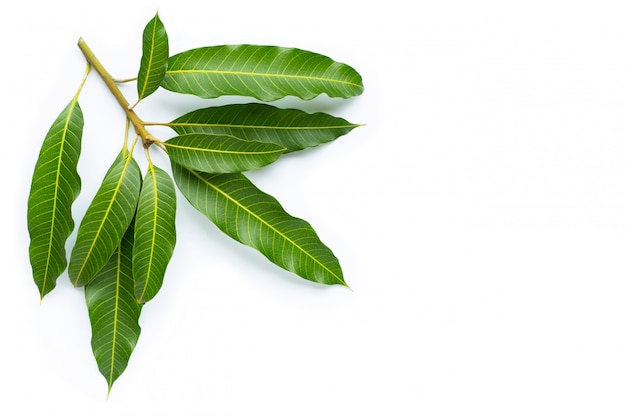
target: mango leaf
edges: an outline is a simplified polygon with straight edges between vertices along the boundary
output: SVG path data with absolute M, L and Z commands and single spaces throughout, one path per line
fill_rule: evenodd
M 148 96 L 158 89 L 165 75 L 169 53 L 168 37 L 165 29 L 157 13 L 151 21 L 146 26 L 143 33 L 143 39 L 142 48 L 143 54 L 141 60 L 137 81 L 138 98 L 140 100 Z
M 180 53 L 169 58 L 167 71 L 162 86 L 166 89 L 179 93 L 191 94 L 204 98 L 213 98 L 225 95 L 233 95 L 254 97 L 262 101 L 271 101 L 288 96 L 294 96 L 304 99 L 311 99 L 323 93 L 329 96 L 346 98 L 358 95 L 364 91 L 361 77 L 351 66 L 333 61 L 330 57 L 301 49 L 272 46 L 244 45 L 225 45 L 199 48 Z
M 109 259 L 117 247 L 134 216 L 141 187 L 141 174 L 140 169 L 131 152 L 124 149 L 117 157 L 105 176 L 104 180 L 87 210 L 78 230 L 75 244 L 71 254 L 68 271 L 72 285 L 77 286 L 88 284 Z
M 257 103 L 235 104 L 194 110 L 166 124 L 179 134 L 199 133 L 212 134 L 226 134 L 247 140 L 274 143 L 285 148 L 290 152 L 301 150 L 329 142 L 349 132 L 360 125 L 350 123 L 346 120 L 323 113 L 316 113 L 310 114 L 300 110 L 292 109 L 281 109 L 269 105 Z
M 175 224 L 176 202 L 176 194 L 174 184 L 169 175 L 164 171 L 150 163 L 143 182 L 138 204 L 135 225 L 135 239 L 133 253 L 134 294 L 138 302 L 143 304 L 153 298 L 161 287 L 166 268 L 171 258 L 174 249 L 176 238 Z
M 173 174 L 178 187 L 190 203 L 225 233 L 234 239 L 259 251 L 275 264 L 308 280 L 324 284 L 335 284 L 346 285 L 338 260 L 327 246 L 322 243 L 313 228 L 306 221 L 293 217 L 285 212 L 277 200 L 258 189 L 242 174 L 210 174 L 198 172 L 172 163 Z
M 136 345 L 141 331 L 138 321 L 142 307 L 135 300 L 133 289 L 132 263 L 131 256 L 133 249 L 133 228 L 131 224 L 120 243 L 104 267 L 85 288 L 85 297 L 92 329 L 91 347 L 99 369 L 107 382 L 109 394 L 114 381 L 125 371 L 132 352 Z
M 239 139 L 234 136 L 192 133 L 175 137 L 164 142 L 169 157 L 172 161 L 187 167 L 204 172 L 219 173 L 226 173 L 239 172 L 259 168 L 275 161 L 286 149 L 272 143 L 253 142 Z
M 33 277 L 42 298 L 55 287 L 57 279 L 67 266 L 65 244 L 74 227 L 71 211 L 71 206 L 78 195 L 81 187 L 81 181 L 76 169 L 81 149 L 81 144 L 84 121 L 77 94 L 53 123 L 45 138 L 35 167 L 28 201 L 27 220 L 30 237 L 29 255 L 33 273 Z

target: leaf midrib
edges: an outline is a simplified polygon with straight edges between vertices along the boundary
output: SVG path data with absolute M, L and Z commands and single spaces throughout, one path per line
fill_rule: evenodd
M 113 383 L 113 377 L 115 358 L 116 345 L 117 333 L 118 315 L 119 309 L 119 293 L 121 276 L 122 250 L 121 243 L 118 249 L 116 277 L 115 300 L 114 314 L 113 325 L 113 332 L 111 354 L 111 362 L 109 378 L 108 383 L 109 389 L 109 393 Z
M 141 93 L 139 97 L 143 96 L 147 88 L 148 84 L 149 76 L 148 76 L 152 67 L 153 59 L 155 48 L 156 26 L 156 21 L 159 15 L 155 15 L 155 17 L 152 22 L 154 27 L 152 29 L 152 40 L 148 62 L 148 65 L 146 71 L 146 76 L 143 87 Z
M 354 87 L 362 88 L 361 84 L 352 82 L 322 77 L 308 76 L 289 74 L 259 73 L 255 72 L 237 71 L 213 70 L 205 70 L 207 69 L 199 70 L 194 69 L 190 70 L 170 70 L 166 71 L 166 74 L 212 74 L 225 75 L 246 76 L 257 77 L 280 78 L 284 78 L 304 80 L 328 82 L 337 84 L 348 85 Z
M 138 301 L 141 302 L 144 298 L 151 276 L 151 269 L 153 262 L 155 246 L 156 236 L 157 232 L 156 227 L 158 215 L 158 194 L 156 174 L 153 165 L 150 165 L 149 168 L 152 178 L 153 182 L 154 200 L 154 210 L 151 245 L 147 272 L 145 284 L 141 294 Z
M 282 237 L 287 241 L 297 248 L 309 258 L 311 259 L 329 273 L 339 282 L 346 286 L 348 286 L 343 279 L 338 276 L 316 258 L 291 239 L 260 217 L 226 193 L 208 181 L 196 172 L 192 170 L 187 170 L 200 179 L 200 180 L 243 210 Z
M 184 122 L 175 122 L 173 123 L 168 123 L 167 126 L 172 127 L 190 127 L 195 126 L 218 127 L 224 127 L 248 129 L 294 130 L 326 130 L 352 128 L 359 127 L 357 124 L 352 124 L 332 126 L 296 126 L 292 127 L 286 126 L 258 125 L 230 124 L 208 123 Z
M 120 175 L 119 179 L 115 188 L 111 199 L 100 224 L 94 237 L 92 240 L 91 245 L 84 259 L 75 281 L 74 284 L 76 285 L 80 279 L 80 277 L 90 257 L 96 242 L 98 239 L 110 212 L 116 197 L 120 189 L 124 179 L 125 174 L 132 159 L 132 151 L 126 155 L 126 161 Z
M 77 102 L 77 96 L 72 101 L 68 109 L 68 114 L 65 120 L 59 153 L 55 178 L 54 199 L 53 204 L 51 224 L 50 233 L 49 232 L 50 238 L 48 244 L 44 279 L 41 288 L 41 294 L 42 298 L 48 280 L 50 264 L 50 259 L 52 251 L 54 231 L 55 228 L 57 208 L 57 201 L 59 186 L 60 170 L 62 163 L 62 156 L 67 136 L 68 128 L 72 114 Z
M 214 149 L 198 148 L 187 146 L 180 145 L 176 145 L 166 142 L 163 144 L 167 147 L 191 151 L 203 152 L 223 154 L 244 155 L 264 155 L 278 153 L 282 153 L 287 149 L 282 148 L 266 151 L 246 151 L 244 152 L 240 151 L 218 150 Z

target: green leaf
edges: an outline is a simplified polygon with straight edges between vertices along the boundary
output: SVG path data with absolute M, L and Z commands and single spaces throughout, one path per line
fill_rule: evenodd
M 154 297 L 161 287 L 166 268 L 171 258 L 174 249 L 176 238 L 175 224 L 176 202 L 176 194 L 173 181 L 167 173 L 154 165 L 149 164 L 139 199 L 135 224 L 135 243 L 133 253 L 133 275 L 135 280 L 134 291 L 135 296 L 139 303 L 145 303 Z
M 173 174 L 178 187 L 190 203 L 213 222 L 225 233 L 240 242 L 258 250 L 273 263 L 306 279 L 324 284 L 335 284 L 346 285 L 338 260 L 327 246 L 322 243 L 313 228 L 306 221 L 293 217 L 285 212 L 277 200 L 259 190 L 242 174 L 208 174 L 190 170 L 173 163 Z
M 364 91 L 361 77 L 351 66 L 333 61 L 331 58 L 305 50 L 272 46 L 242 45 L 225 45 L 199 48 L 180 53 L 169 58 L 167 71 L 162 86 L 167 89 L 179 93 L 191 94 L 204 98 L 213 98 L 225 95 L 234 95 L 254 97 L 262 101 L 271 101 L 288 96 L 294 96 L 304 99 L 311 99 L 323 93 L 329 96 L 346 98 L 358 95 Z
M 164 142 L 168 155 L 172 161 L 187 167 L 204 172 L 221 173 L 241 172 L 262 167 L 275 161 L 286 149 L 272 143 L 253 142 L 239 139 L 234 136 L 192 133 L 175 137 Z
M 81 187 L 81 181 L 76 169 L 81 149 L 81 143 L 84 121 L 82 112 L 77 100 L 78 92 L 53 123 L 45 138 L 35 167 L 28 201 L 27 220 L 30 237 L 29 255 L 33 273 L 33 277 L 42 298 L 55 287 L 57 279 L 67 266 L 65 244 L 74 227 L 71 211 L 71 206 L 78 195 Z
M 139 101 L 148 96 L 158 89 L 165 76 L 169 54 L 168 37 L 164 26 L 157 13 L 151 21 L 146 26 L 143 33 L 143 42 L 142 47 L 143 53 L 137 80 L 137 88 Z
M 133 229 L 132 224 L 124 235 L 122 240 L 104 267 L 85 288 L 85 297 L 92 329 L 91 347 L 100 371 L 107 381 L 109 393 L 114 382 L 125 370 L 132 352 L 136 345 L 141 331 L 138 321 L 142 307 L 135 300 L 133 289 L 132 263 L 131 256 L 133 249 Z
M 141 172 L 131 153 L 124 149 L 118 156 L 108 171 L 99 189 L 87 210 L 78 230 L 75 244 L 71 254 L 68 272 L 73 286 L 81 286 L 89 283 L 100 269 L 104 266 L 117 247 L 134 216 L 141 186 Z
M 297 151 L 329 142 L 349 132 L 360 125 L 350 123 L 346 120 L 323 113 L 316 113 L 310 114 L 300 110 L 292 109 L 281 109 L 269 105 L 257 103 L 235 104 L 201 109 L 190 112 L 166 124 L 179 134 L 197 133 L 214 134 L 226 134 L 247 140 L 274 143 L 287 149 L 287 152 Z

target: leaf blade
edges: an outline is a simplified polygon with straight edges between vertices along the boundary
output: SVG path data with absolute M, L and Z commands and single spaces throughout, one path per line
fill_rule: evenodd
M 118 245 L 134 216 L 141 185 L 141 173 L 138 165 L 128 150 L 123 150 L 117 157 L 109 169 L 99 189 L 87 210 L 78 230 L 76 241 L 71 253 L 68 271 L 73 286 L 81 286 L 90 282 L 97 273 L 106 263 Z
M 176 241 L 175 219 L 176 207 L 176 195 L 173 181 L 167 173 L 154 165 L 150 164 L 142 185 L 142 189 L 139 199 L 135 224 L 135 243 L 133 251 L 133 274 L 135 281 L 134 292 L 137 302 L 142 304 L 152 299 L 161 288 L 166 268 L 172 255 Z
M 67 266 L 65 244 L 74 227 L 71 206 L 80 192 L 81 182 L 77 169 L 81 148 L 84 120 L 77 94 L 70 103 L 63 109 L 50 128 L 42 145 L 34 171 L 28 200 L 27 221 L 30 238 L 29 254 L 34 280 L 39 289 L 41 299 L 55 288 L 57 279 Z
M 92 330 L 91 345 L 100 373 L 106 378 L 109 394 L 113 384 L 126 368 L 130 357 L 137 343 L 141 330 L 138 322 L 142 306 L 136 303 L 133 291 L 132 261 L 133 239 L 133 228 L 131 224 L 118 246 L 105 266 L 98 273 L 92 282 L 85 286 L 85 298 Z
M 142 40 L 142 57 L 140 63 L 140 67 L 137 79 L 137 87 L 138 99 L 140 100 L 150 95 L 156 91 L 165 77 L 169 53 L 169 45 L 167 33 L 164 26 L 157 13 L 144 28 Z
M 360 125 L 323 113 L 308 113 L 295 109 L 281 109 L 270 105 L 257 103 L 236 104 L 200 109 L 188 113 L 175 119 L 167 125 L 180 135 L 192 133 L 219 134 L 231 135 L 246 140 L 273 143 L 286 148 L 288 152 L 298 151 L 332 141 L 349 132 Z
M 285 212 L 277 200 L 258 189 L 242 174 L 228 174 L 214 175 L 190 170 L 173 163 L 172 168 L 176 184 L 188 201 L 199 211 L 206 216 L 221 230 L 234 239 L 259 251 L 273 263 L 305 279 L 327 285 L 337 284 L 346 286 L 338 260 L 329 248 L 321 242 L 315 231 L 306 221 L 293 217 Z
M 361 76 L 351 67 L 320 54 L 295 48 L 287 48 L 275 46 L 245 45 L 224 45 L 193 49 L 169 57 L 168 66 L 162 85 L 165 89 L 178 93 L 193 94 L 203 98 L 214 98 L 226 95 L 233 95 L 254 97 L 262 101 L 271 101 L 289 96 L 293 96 L 308 100 L 324 93 L 331 97 L 347 98 L 362 94 L 363 88 Z
M 229 135 L 217 135 L 197 133 L 191 133 L 171 138 L 163 143 L 168 151 L 168 156 L 175 162 L 184 166 L 204 172 L 221 173 L 241 172 L 262 167 L 276 161 L 284 153 L 285 148 L 269 143 L 245 141 Z

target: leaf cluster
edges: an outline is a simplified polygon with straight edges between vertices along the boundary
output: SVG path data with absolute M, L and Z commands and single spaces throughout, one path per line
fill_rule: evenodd
M 282 154 L 299 151 L 333 141 L 358 126 L 343 119 L 323 113 L 308 113 L 295 109 L 282 109 L 266 103 L 288 96 L 309 100 L 323 93 L 331 97 L 349 98 L 363 93 L 361 76 L 351 67 L 314 52 L 277 46 L 231 45 L 202 47 L 170 55 L 167 32 L 157 13 L 144 27 L 142 53 L 137 78 L 137 103 L 131 107 L 114 80 L 82 39 L 78 45 L 88 61 L 87 72 L 77 92 L 52 125 L 44 140 L 35 166 L 28 202 L 27 222 L 31 240 L 29 250 L 33 276 L 41 298 L 54 289 L 58 278 L 66 269 L 71 283 L 84 289 L 92 331 L 92 349 L 100 371 L 107 381 L 108 391 L 125 369 L 140 334 L 139 318 L 143 305 L 155 297 L 161 288 L 177 239 L 175 221 L 178 189 L 188 202 L 230 237 L 261 252 L 270 262 L 305 279 L 327 285 L 346 285 L 338 260 L 307 222 L 288 214 L 276 199 L 257 188 L 243 173 L 276 162 Z M 72 205 L 82 188 L 77 166 L 81 151 L 84 120 L 78 97 L 92 68 L 99 74 L 127 115 L 127 128 L 122 147 L 79 223 L 69 260 L 65 249 L 68 238 L 74 230 Z M 135 105 L 160 89 L 209 99 L 224 96 L 246 96 L 265 103 L 234 104 L 201 108 L 180 116 L 169 122 L 147 124 L 134 113 Z M 146 128 L 156 124 L 170 127 L 177 136 L 165 140 L 156 139 Z M 172 175 L 151 161 L 150 152 L 155 148 L 168 155 Z M 134 157 L 138 142 L 145 151 L 147 167 L 144 173 Z M 133 141 L 129 136 L 131 124 L 137 134 Z

